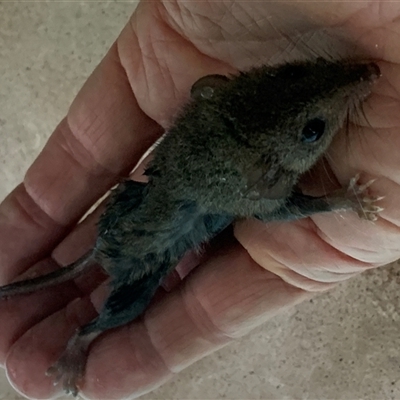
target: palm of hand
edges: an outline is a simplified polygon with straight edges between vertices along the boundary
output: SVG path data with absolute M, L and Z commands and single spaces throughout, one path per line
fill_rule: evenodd
M 83 252 L 76 243 L 89 243 L 89 232 L 93 233 L 93 216 L 65 239 L 64 238 L 91 203 L 113 184 L 119 175 L 128 172 L 137 161 L 143 151 L 157 135 L 186 97 L 192 82 L 206 73 L 227 73 L 253 64 L 280 54 L 286 43 L 281 34 L 291 36 L 300 31 L 307 35 L 316 31 L 309 21 L 316 19 L 323 24 L 331 23 L 330 33 L 341 30 L 354 38 L 368 56 L 379 60 L 383 76 L 365 110 L 370 126 L 365 123 L 346 139 L 343 135 L 336 140 L 330 153 L 330 167 L 342 185 L 355 173 L 361 171 L 368 177 L 379 177 L 372 190 L 385 195 L 380 219 L 374 226 L 353 216 L 318 216 L 294 223 L 282 225 L 248 222 L 235 225 L 235 235 L 241 244 L 232 244 L 229 250 L 217 252 L 200 267 L 181 288 L 168 294 L 162 303 L 156 301 L 141 321 L 107 334 L 93 346 L 89 361 L 84 392 L 93 397 L 122 397 L 134 391 L 148 390 L 161 383 L 170 372 L 180 370 L 203 354 L 248 331 L 284 307 L 302 301 L 311 291 L 322 290 L 367 268 L 389 262 L 397 258 L 399 216 L 395 206 L 398 160 L 396 156 L 397 92 L 395 46 L 396 17 L 400 12 L 395 3 L 358 3 L 324 4 L 324 9 L 313 3 L 291 4 L 293 19 L 276 29 L 275 21 L 283 22 L 280 16 L 289 11 L 284 4 L 239 3 L 229 8 L 227 4 L 205 3 L 190 9 L 192 3 L 142 3 L 114 46 L 76 99 L 66 120 L 61 123 L 43 153 L 28 172 L 23 186 L 18 187 L 1 206 L 0 242 L 2 259 L 2 281 L 6 282 L 34 265 L 36 270 L 43 271 L 56 267 L 56 263 L 47 257 L 55 247 L 54 258 L 67 263 Z M 33 398 L 54 392 L 51 382 L 44 373 L 75 328 L 93 317 L 94 311 L 91 301 L 98 305 L 99 291 L 91 292 L 99 282 L 80 281 L 75 284 L 0 304 L 1 325 L 0 350 L 14 383 Z M 27 249 L 24 256 L 16 252 L 16 248 Z M 178 333 L 177 328 L 183 326 L 187 329 Z M 77 296 L 82 300 L 70 303 Z

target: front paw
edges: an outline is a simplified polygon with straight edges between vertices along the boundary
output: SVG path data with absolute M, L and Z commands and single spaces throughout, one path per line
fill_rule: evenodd
M 380 212 L 384 210 L 382 207 L 376 205 L 375 203 L 383 199 L 385 196 L 374 196 L 370 195 L 369 190 L 370 186 L 377 180 L 373 179 L 363 184 L 360 184 L 360 174 L 358 174 L 351 179 L 347 188 L 346 194 L 346 198 L 350 201 L 352 205 L 352 209 L 356 212 L 360 218 L 370 221 L 376 221 Z

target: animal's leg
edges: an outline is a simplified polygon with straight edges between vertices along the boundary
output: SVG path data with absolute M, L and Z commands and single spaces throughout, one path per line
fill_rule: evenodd
M 162 278 L 167 272 L 168 268 L 161 268 L 154 274 L 145 276 L 133 283 L 116 283 L 102 310 L 97 318 L 88 324 L 78 329 L 74 336 L 70 339 L 64 352 L 55 364 L 49 368 L 47 374 L 55 377 L 55 383 L 62 381 L 63 387 L 66 393 L 72 393 L 75 397 L 78 393 L 78 387 L 83 378 L 87 359 L 88 350 L 91 342 L 104 331 L 123 325 L 136 319 L 145 309 L 149 303 L 159 285 Z
M 372 204 L 384 198 L 371 196 L 366 192 L 374 180 L 372 180 L 364 184 L 359 184 L 359 177 L 358 175 L 351 179 L 347 188 L 338 190 L 326 196 L 320 197 L 314 197 L 305 195 L 298 193 L 294 193 L 287 201 L 285 205 L 271 215 L 263 216 L 257 215 L 256 218 L 267 222 L 273 220 L 287 220 L 304 218 L 315 214 L 324 212 L 353 210 L 363 219 L 371 221 L 376 221 L 378 213 L 384 209 Z

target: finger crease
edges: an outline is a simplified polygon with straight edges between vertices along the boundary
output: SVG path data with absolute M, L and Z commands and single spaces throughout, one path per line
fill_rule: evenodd
M 28 191 L 29 187 L 22 183 L 23 193 L 16 192 L 14 198 L 16 204 L 20 211 L 26 218 L 34 223 L 34 225 L 38 226 L 44 230 L 48 230 L 50 225 L 56 228 L 64 228 L 65 226 L 61 224 L 51 217 L 39 204 L 35 199 Z
M 114 173 L 103 164 L 98 161 L 95 157 L 93 153 L 87 148 L 79 138 L 79 136 L 75 130 L 70 127 L 68 120 L 67 122 L 68 129 L 69 131 L 67 135 L 63 130 L 62 133 L 64 140 L 65 145 L 60 145 L 61 147 L 79 167 L 86 171 L 97 171 L 94 175 L 114 176 Z M 77 144 L 72 143 L 71 138 L 73 138 L 73 141 Z M 94 145 L 95 141 L 90 144 Z M 70 132 L 73 135 L 69 135 Z
M 182 287 L 181 292 L 182 302 L 185 308 L 187 314 L 192 322 L 198 330 L 208 341 L 220 343 L 224 339 L 235 339 L 235 337 L 230 335 L 215 324 L 211 318 L 208 312 L 196 295 L 195 292 L 189 283 L 188 283 Z M 190 305 L 188 300 L 190 297 Z M 197 322 L 201 320 L 201 323 Z

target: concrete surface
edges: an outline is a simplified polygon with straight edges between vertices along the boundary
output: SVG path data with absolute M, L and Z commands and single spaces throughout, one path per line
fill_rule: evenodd
M 400 270 L 398 264 L 376 271 L 370 272 L 282 315 L 242 339 L 192 366 L 159 389 L 142 399 L 400 399 L 400 331 L 399 300 Z M 0 198 L 4 197 L 23 177 L 24 172 L 42 147 L 52 130 L 66 112 L 69 104 L 79 88 L 123 26 L 134 7 L 134 3 L 102 2 L 0 2 Z M 0 370 L 0 399 L 20 399 L 9 385 Z

